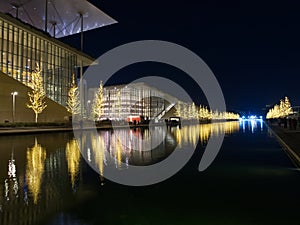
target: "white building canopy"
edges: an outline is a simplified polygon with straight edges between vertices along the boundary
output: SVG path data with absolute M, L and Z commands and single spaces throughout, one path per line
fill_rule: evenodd
M 0 0 L 0 11 L 4 13 L 8 13 L 33 26 L 44 31 L 47 27 L 47 31 L 50 35 L 58 38 L 74 34 L 81 32 L 81 28 L 83 23 L 83 31 L 94 29 L 104 26 L 116 23 L 117 22 L 102 11 L 87 1 L 85 0 Z M 47 18 L 47 25 L 44 24 Z M 80 19 L 82 14 L 83 21 Z

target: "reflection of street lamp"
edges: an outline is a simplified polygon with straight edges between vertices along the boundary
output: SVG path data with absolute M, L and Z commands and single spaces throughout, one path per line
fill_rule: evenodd
M 15 96 L 18 95 L 18 92 L 14 91 L 15 92 L 11 92 L 12 98 L 12 121 L 14 124 L 15 120 Z
M 91 100 L 88 100 L 87 103 L 87 113 L 88 119 L 90 117 L 91 113 Z

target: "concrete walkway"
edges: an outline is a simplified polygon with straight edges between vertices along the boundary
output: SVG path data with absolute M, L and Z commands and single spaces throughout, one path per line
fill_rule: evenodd
M 60 132 L 64 132 L 73 131 L 73 127 L 1 127 L 0 130 L 0 135 L 28 134 L 33 133 Z M 97 130 L 100 130 L 105 129 L 103 130 L 112 129 L 122 129 L 130 127 L 131 128 L 138 128 L 147 127 L 150 125 L 144 124 L 139 124 L 137 125 L 129 125 L 131 126 L 125 125 L 116 125 L 112 127 L 111 125 L 101 125 L 96 127 Z M 84 130 L 88 130 L 95 129 L 95 127 L 85 127 Z
M 0 128 L 0 135 L 4 135 L 21 134 L 39 133 L 52 132 L 60 132 L 69 131 L 73 131 L 72 126 L 71 128 L 67 127 L 23 127 L 20 127 L 16 128 Z
M 268 124 L 269 127 L 282 145 L 289 156 L 299 168 L 300 166 L 300 128 L 295 129 L 297 130 L 292 130 L 288 128 L 284 128 L 276 124 Z

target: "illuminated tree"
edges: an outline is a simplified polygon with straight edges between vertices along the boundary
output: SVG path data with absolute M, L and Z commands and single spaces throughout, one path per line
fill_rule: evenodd
M 194 103 L 194 101 L 190 106 L 190 119 L 194 120 L 198 118 L 198 114 L 196 106 Z
M 204 115 L 204 107 L 201 105 L 199 106 L 198 117 L 201 121 L 202 120 L 205 118 Z
M 266 116 L 267 119 L 272 119 L 276 118 L 285 117 L 293 113 L 290 101 L 289 100 L 286 96 L 284 100 L 280 100 L 280 104 L 278 106 L 277 104 L 272 108 L 269 110 Z
M 103 90 L 103 85 L 101 80 L 100 83 L 97 93 L 95 95 L 92 108 L 92 114 L 95 119 L 100 119 L 103 114 L 103 105 L 104 101 Z
M 66 103 L 67 105 L 67 111 L 73 114 L 80 114 L 80 102 L 78 88 L 75 82 L 75 78 L 73 74 L 72 85 L 68 92 L 68 98 Z
M 187 104 L 183 104 L 183 106 L 182 115 L 183 119 L 188 119 L 188 105 Z
M 293 113 L 293 112 L 290 101 L 289 101 L 288 97 L 285 97 L 284 104 L 286 115 L 294 114 Z
M 211 112 L 212 118 L 212 119 L 216 120 L 220 119 L 218 110 L 213 111 Z
M 28 92 L 29 99 L 30 103 L 27 103 L 26 106 L 34 111 L 35 115 L 35 120 L 36 124 L 38 120 L 38 115 L 43 112 L 43 111 L 47 106 L 45 100 L 45 94 L 43 86 L 43 79 L 41 75 L 41 70 L 38 64 L 37 63 L 36 68 L 32 73 L 31 76 L 31 80 L 29 83 L 29 87 L 32 89 L 31 92 Z
M 187 119 L 191 120 L 192 118 L 192 104 L 188 104 L 188 112 Z
M 182 111 L 181 106 L 181 104 L 179 100 L 178 103 L 177 102 L 175 109 L 176 107 L 175 116 L 180 117 L 181 117 L 182 113 L 181 115 L 182 112 L 180 111 Z
M 207 119 L 211 119 L 212 118 L 212 114 L 211 113 L 206 106 L 204 109 L 204 118 Z

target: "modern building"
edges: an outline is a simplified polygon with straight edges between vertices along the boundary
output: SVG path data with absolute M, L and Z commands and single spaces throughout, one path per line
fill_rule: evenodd
M 91 65 L 94 61 L 94 59 L 81 51 L 71 47 L 57 39 L 56 37 L 61 37 L 81 32 L 82 38 L 84 31 L 108 25 L 117 22 L 85 0 L 74 0 L 58 1 L 48 0 L 44 1 L 34 0 L 29 1 L 21 0 L 16 4 L 9 0 L 0 2 L 0 71 L 10 77 L 28 86 L 31 79 L 31 75 L 38 64 L 42 71 L 41 73 L 44 83 L 44 89 L 47 97 L 62 106 L 66 105 L 68 91 L 71 86 L 72 76 L 78 76 L 82 75 L 83 67 Z M 83 48 L 83 37 L 81 45 Z
M 159 120 L 178 102 L 178 99 L 172 96 L 146 84 L 142 82 L 137 83 L 132 83 L 128 85 L 124 85 L 106 86 L 103 89 L 103 95 L 104 99 L 103 108 L 103 116 L 99 119 L 122 120 L 126 120 L 132 122 L 140 122 L 141 118 L 148 119 L 155 119 Z M 97 92 L 98 88 L 90 88 L 89 91 L 89 100 L 88 102 L 92 105 L 94 97 Z
M 27 85 L 31 78 L 31 74 L 38 63 L 42 70 L 42 75 L 44 82 L 44 87 L 47 97 L 63 105 L 64 105 L 67 99 L 67 92 L 70 87 L 73 74 L 77 73 L 78 68 L 80 67 L 79 62 L 82 61 L 84 66 L 90 65 L 94 60 L 90 57 L 79 51 L 63 43 L 41 31 L 35 29 L 29 25 L 26 25 L 22 22 L 8 15 L 0 13 L 0 68 L 2 72 Z

